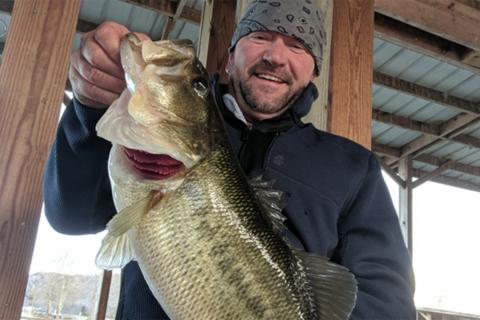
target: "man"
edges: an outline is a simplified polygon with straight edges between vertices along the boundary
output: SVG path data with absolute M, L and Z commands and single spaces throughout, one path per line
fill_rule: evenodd
M 292 246 L 328 257 L 334 262 L 344 265 L 355 274 L 359 288 L 357 302 L 351 319 L 416 319 L 413 298 L 413 277 L 410 258 L 403 242 L 397 217 L 381 175 L 378 163 L 371 152 L 346 139 L 322 132 L 302 123 L 299 119 L 308 112 L 318 92 L 311 81 L 319 72 L 325 40 L 323 17 L 308 0 L 289 1 L 255 1 L 249 6 L 232 39 L 228 64 L 229 84 L 227 88 L 214 83 L 214 95 L 223 113 L 230 140 L 244 170 L 250 176 L 261 175 L 276 182 L 275 187 L 287 194 L 287 203 L 283 213 L 286 217 L 287 236 Z M 119 39 L 129 31 L 125 27 L 109 22 L 84 35 L 80 50 L 72 54 L 70 77 L 75 98 L 64 114 L 49 159 L 44 182 L 46 214 L 53 227 L 61 232 L 73 234 L 93 233 L 102 230 L 115 212 L 112 201 L 106 165 L 110 144 L 95 135 L 95 124 L 107 108 L 125 87 L 119 55 Z M 165 314 L 150 292 L 135 261 L 122 270 L 122 286 L 117 319 L 166 319 Z

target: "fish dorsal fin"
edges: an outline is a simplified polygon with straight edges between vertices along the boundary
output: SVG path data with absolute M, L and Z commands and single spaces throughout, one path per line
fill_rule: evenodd
M 249 180 L 250 185 L 252 188 L 257 202 L 261 208 L 262 213 L 266 221 L 272 224 L 272 229 L 281 236 L 285 228 L 284 223 L 286 217 L 282 214 L 282 210 L 285 206 L 284 195 L 282 191 L 274 189 L 273 186 L 274 182 L 265 180 L 262 176 L 257 176 Z
M 294 249 L 293 253 L 302 263 L 305 269 L 306 276 L 312 291 L 313 305 L 315 312 L 320 320 L 341 320 L 348 319 L 355 305 L 357 293 L 357 283 L 353 274 L 346 268 L 337 264 L 330 262 L 327 258 Z
M 129 262 L 134 259 L 134 252 L 132 244 L 128 237 L 128 231 L 136 224 L 152 205 L 153 193 L 150 193 L 147 197 L 125 208 L 118 213 L 108 222 L 107 227 L 108 232 L 101 245 L 96 257 L 96 264 L 99 268 L 108 269 L 120 268 L 124 266 Z

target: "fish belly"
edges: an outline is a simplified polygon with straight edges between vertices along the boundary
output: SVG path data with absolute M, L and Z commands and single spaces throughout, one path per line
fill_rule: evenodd
M 261 218 L 245 180 L 231 163 L 227 152 L 219 152 L 215 156 L 202 162 L 187 175 L 183 183 L 176 191 L 166 194 L 163 199 L 148 212 L 134 230 L 133 236 L 136 256 L 143 273 L 152 292 L 170 317 L 176 319 L 300 319 L 297 296 L 292 292 L 290 277 L 286 268 L 292 258 L 288 248 Z

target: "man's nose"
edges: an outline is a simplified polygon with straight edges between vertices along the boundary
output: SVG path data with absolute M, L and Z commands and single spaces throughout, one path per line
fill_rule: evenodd
M 281 39 L 276 39 L 274 40 L 273 40 L 265 51 L 263 56 L 263 60 L 264 60 L 275 66 L 281 66 L 287 63 L 287 51 L 288 49 L 285 44 Z

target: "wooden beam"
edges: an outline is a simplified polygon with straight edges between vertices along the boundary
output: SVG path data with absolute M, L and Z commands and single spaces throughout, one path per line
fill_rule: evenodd
M 173 18 L 174 17 L 167 17 L 166 21 L 163 27 L 162 33 L 161 40 L 165 40 L 168 39 L 170 33 L 174 26 L 175 22 Z
M 450 169 L 461 173 L 470 175 L 480 177 L 480 166 L 474 166 L 461 163 L 455 161 L 450 161 Z M 449 159 L 441 158 L 426 154 L 422 154 L 413 160 L 436 166 L 440 166 L 444 163 L 449 161 Z
M 453 161 L 449 160 L 444 163 L 434 170 L 425 174 L 421 176 L 415 181 L 411 184 L 412 189 L 417 187 L 426 182 L 440 175 L 444 172 L 450 169 Z
M 39 1 L 25 0 L 16 0 L 13 8 L 8 37 L 0 70 L 0 142 L 2 149 L 0 156 L 0 181 L 9 182 L 0 184 L 0 319 L 20 319 L 21 312 L 42 204 L 41 179 L 48 150 L 56 128 L 66 80 L 71 46 L 80 7 L 80 0 L 43 0 Z
M 169 39 L 169 35 L 171 31 L 174 27 L 181 14 L 182 13 L 186 3 L 186 0 L 180 0 L 176 5 L 175 14 L 172 16 L 168 17 L 167 22 L 165 23 L 161 38 L 162 40 Z
M 380 159 L 379 161 L 383 170 L 402 188 L 405 188 L 406 184 L 405 180 L 404 180 L 399 176 L 397 172 L 396 172 L 389 166 L 388 166 L 384 160 Z
M 373 82 L 378 85 L 388 88 L 432 102 L 448 107 L 452 107 L 469 114 L 480 115 L 480 102 L 474 102 L 450 95 L 443 92 L 432 89 L 394 77 L 375 71 L 374 70 Z
M 480 69 L 468 63 L 465 59 L 468 55 L 476 52 L 471 49 L 414 27 L 376 12 L 375 15 L 375 37 L 397 45 L 404 48 L 424 54 L 433 58 L 456 66 L 478 74 L 480 73 Z
M 140 6 L 159 13 L 166 15 L 170 17 L 174 17 L 176 13 L 178 4 L 178 1 L 160 0 L 120 0 L 122 1 L 130 3 L 134 5 Z M 181 12 L 178 18 L 180 20 L 184 20 L 191 23 L 196 24 L 200 24 L 201 16 L 200 10 L 185 6 Z M 227 2 L 233 2 L 232 0 Z
M 330 106 L 327 123 L 327 131 L 346 137 L 359 143 L 369 149 L 371 148 L 371 123 L 372 75 L 373 63 L 372 59 L 373 53 L 373 29 L 374 21 L 373 0 L 340 0 L 334 1 L 333 12 L 333 17 L 330 80 L 329 90 Z
M 197 54 L 198 58 L 203 65 L 207 65 L 208 53 L 210 39 L 211 29 L 211 23 L 213 11 L 213 4 L 212 0 L 207 0 L 203 2 L 201 22 L 199 29 L 199 36 L 197 44 Z
M 376 109 L 373 109 L 372 114 L 372 119 L 376 121 L 384 123 L 411 130 L 425 134 L 433 135 L 437 135 L 440 133 L 441 127 L 438 125 L 423 122 L 414 120 L 409 118 L 396 115 Z
M 447 0 L 404 0 L 400 1 L 384 0 L 375 0 L 375 11 L 411 25 L 428 32 L 470 48 L 476 50 L 480 50 L 480 38 L 477 31 L 480 30 L 480 11 L 471 8 L 457 1 Z
M 391 114 L 377 109 L 373 109 L 372 118 L 376 121 L 400 127 L 406 129 L 418 132 L 436 137 L 441 137 L 442 125 L 426 123 L 418 121 L 408 118 L 396 115 Z M 460 135 L 447 139 L 453 142 L 464 144 L 468 146 L 473 147 L 480 149 L 480 139 L 464 134 L 460 134 Z
M 476 123 L 480 120 L 480 116 L 469 115 L 467 114 L 462 114 L 442 124 L 442 130 L 438 136 L 425 135 L 420 137 L 405 145 L 401 148 L 401 152 L 400 159 L 409 155 L 417 156 L 422 153 L 426 149 L 438 142 L 444 139 L 450 139 L 450 140 L 459 135 L 464 131 L 468 129 L 472 125 Z M 395 163 L 389 161 L 388 164 L 391 165 Z
M 456 161 L 452 161 L 449 169 L 468 175 L 480 177 L 480 167 L 464 164 Z M 377 143 L 373 143 L 372 149 L 375 154 L 385 156 L 396 159 L 400 157 L 401 153 L 400 149 L 387 146 Z M 451 159 L 448 159 L 437 157 L 427 154 L 420 154 L 412 160 L 419 162 L 439 167 L 444 163 Z
M 207 57 L 206 68 L 210 75 L 219 72 L 220 78 L 220 83 L 227 83 L 228 79 L 225 69 L 226 64 L 228 60 L 228 50 L 235 26 L 235 14 L 236 12 L 235 1 L 213 0 L 212 15 L 210 25 L 210 37 Z
M 431 179 L 432 182 L 435 182 L 459 188 L 473 191 L 480 192 L 480 184 L 473 183 L 468 181 L 464 181 L 459 179 L 452 178 L 444 176 L 438 176 L 436 177 Z M 424 175 L 428 173 L 426 172 L 421 170 L 415 169 L 413 169 L 413 174 L 415 177 L 419 177 Z
M 100 289 L 99 299 L 98 300 L 97 309 L 96 320 L 105 320 L 107 311 L 109 294 L 112 278 L 112 271 L 110 270 L 104 270 L 102 274 L 102 281 Z

